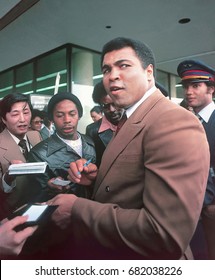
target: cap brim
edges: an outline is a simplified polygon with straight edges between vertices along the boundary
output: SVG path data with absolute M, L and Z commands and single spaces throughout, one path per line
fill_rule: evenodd
M 207 82 L 211 82 L 207 79 L 185 79 L 187 80 L 183 80 L 178 84 L 190 83 L 194 83 Z

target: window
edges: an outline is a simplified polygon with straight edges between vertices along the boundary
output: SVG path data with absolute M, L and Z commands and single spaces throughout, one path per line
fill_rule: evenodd
M 11 70 L 1 74 L 0 77 L 0 94 L 1 98 L 7 95 L 8 94 L 10 94 L 13 90 L 13 70 Z
M 15 70 L 15 84 L 16 92 L 24 93 L 25 94 L 29 94 L 33 93 L 33 63 L 30 63 L 23 66 L 19 67 Z
M 55 52 L 38 59 L 36 63 L 36 92 L 37 94 L 46 95 L 53 95 L 55 91 L 66 91 L 67 89 L 67 76 L 66 53 L 66 48 L 63 49 Z

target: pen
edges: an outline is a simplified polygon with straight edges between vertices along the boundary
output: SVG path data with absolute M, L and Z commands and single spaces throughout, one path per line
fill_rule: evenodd
M 91 159 L 90 159 L 86 162 L 85 163 L 83 166 L 84 167 L 88 166 L 91 162 Z M 78 173 L 79 174 L 81 174 L 80 170 Z
M 65 190 L 64 193 L 68 193 L 72 188 L 73 187 L 77 184 L 75 183 L 71 184 L 70 183 L 70 188 Z M 91 159 L 86 162 L 85 163 L 83 166 L 84 167 L 88 166 L 91 162 Z M 79 171 L 76 173 L 79 175 L 82 173 Z

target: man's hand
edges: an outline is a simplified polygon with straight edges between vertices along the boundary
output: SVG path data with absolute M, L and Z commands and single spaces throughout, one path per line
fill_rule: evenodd
M 66 184 L 56 184 L 57 180 L 58 179 L 59 179 L 59 182 L 67 182 L 65 181 L 64 181 L 62 177 L 57 177 L 57 178 L 53 178 L 49 180 L 47 184 L 48 184 L 49 188 L 53 191 L 57 193 L 60 193 L 67 192 L 70 188 L 69 184 L 65 185 Z
M 97 173 L 98 170 L 96 165 L 92 163 L 88 164 L 90 165 L 85 166 L 83 165 L 87 162 L 86 159 L 80 159 L 78 160 L 70 163 L 70 167 L 68 171 L 69 174 L 68 179 L 75 183 L 77 183 L 83 185 L 91 185 L 94 180 L 96 179 Z
M 5 175 L 4 179 L 7 184 L 9 185 L 15 180 L 16 176 L 14 175 L 9 175 L 8 170 L 5 174 Z M 19 160 L 11 160 L 10 165 L 15 164 L 19 164 L 24 163 L 23 161 Z
M 37 226 L 31 227 L 27 227 L 23 230 L 18 232 L 14 231 L 15 227 L 22 224 L 26 222 L 28 217 L 26 216 L 18 216 L 10 220 L 6 220 L 1 221 L 0 230 L 0 254 L 1 256 L 10 255 L 17 255 L 21 252 L 22 248 L 28 237 L 29 237 L 34 233 L 37 228 Z
M 68 227 L 71 221 L 71 212 L 73 205 L 77 198 L 75 195 L 71 194 L 59 194 L 52 199 L 48 201 L 47 202 L 48 205 L 58 205 L 58 207 L 54 212 L 52 215 L 52 219 L 60 228 L 64 229 Z

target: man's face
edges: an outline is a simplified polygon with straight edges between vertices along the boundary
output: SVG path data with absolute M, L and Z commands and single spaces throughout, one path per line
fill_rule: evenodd
M 109 95 L 107 95 L 101 99 L 101 104 L 103 108 L 104 115 L 105 115 L 108 121 L 115 125 L 117 125 L 122 116 L 124 109 L 121 109 L 116 106 L 113 102 L 113 101 Z
M 39 116 L 37 116 L 32 120 L 31 121 L 31 129 L 34 130 L 40 131 L 42 127 L 43 121 Z
M 3 118 L 3 121 L 10 133 L 16 136 L 17 138 L 22 139 L 27 132 L 30 124 L 31 116 L 31 112 L 28 103 L 24 102 L 18 102 L 14 104 L 13 105 L 10 112 L 6 113 L 5 120 Z
M 184 82 L 183 85 L 185 94 L 185 98 L 187 102 L 188 106 L 192 107 L 197 114 L 200 111 L 212 101 L 212 95 L 214 91 L 214 87 L 209 86 L 209 87 L 203 82 Z
M 55 125 L 56 131 L 60 137 L 70 140 L 76 140 L 77 138 L 77 127 L 79 119 L 78 111 L 76 105 L 71 101 L 66 99 L 62 101 L 61 102 L 57 103 L 53 111 L 53 120 Z
M 104 57 L 102 66 L 103 74 L 103 80 L 104 86 L 107 92 L 111 97 L 116 105 L 121 108 L 127 108 L 131 106 L 141 99 L 147 90 L 151 88 L 154 83 L 153 70 L 153 66 L 149 65 L 146 69 L 143 69 L 142 65 L 139 59 L 133 49 L 129 47 L 124 48 L 119 50 L 116 50 L 106 53 Z
M 94 122 L 95 122 L 102 118 L 102 113 L 98 113 L 94 111 L 93 110 L 90 114 L 93 121 Z

